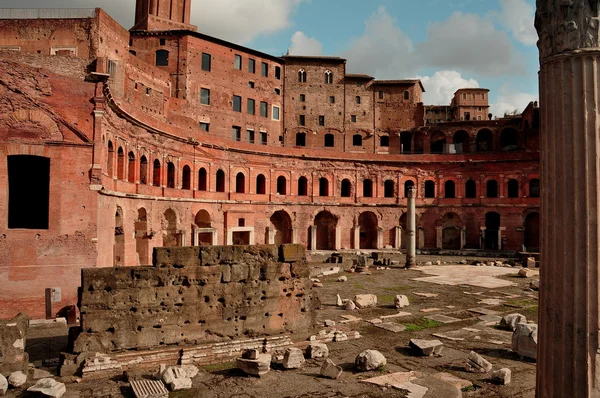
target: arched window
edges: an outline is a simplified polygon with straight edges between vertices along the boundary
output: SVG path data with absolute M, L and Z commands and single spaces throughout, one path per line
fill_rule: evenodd
M 168 66 L 169 62 L 169 51 L 162 49 L 156 51 L 156 66 Z
M 153 163 L 153 185 L 156 186 L 161 186 L 161 165 L 159 160 L 155 159 Z
M 207 172 L 205 168 L 200 168 L 198 172 L 198 190 L 201 191 L 207 191 Z
M 473 180 L 468 180 L 465 185 L 465 197 L 468 198 L 476 198 L 477 193 L 476 182 Z
M 540 180 L 538 179 L 531 179 L 529 183 L 529 195 L 530 197 L 539 198 L 540 196 Z
M 368 179 L 365 179 L 363 182 L 363 197 L 373 197 L 373 184 L 372 180 Z
M 341 197 L 350 197 L 351 195 L 351 183 L 349 179 L 343 179 L 341 183 Z
M 147 179 L 148 173 L 148 163 L 147 159 L 143 154 L 140 159 L 140 183 L 143 184 L 147 184 L 148 182 L 148 177 Z
M 167 188 L 175 188 L 175 166 L 172 162 L 168 162 L 167 167 Z
M 430 144 L 430 153 L 435 154 L 441 154 L 445 153 L 446 145 L 446 137 L 444 133 L 440 131 L 439 131 L 432 133 Z
M 514 129 L 508 128 L 503 130 L 500 137 L 500 145 L 501 149 L 505 151 L 518 149 L 518 132 Z
M 424 186 L 425 194 L 425 198 L 434 198 L 435 196 L 435 182 L 430 180 L 426 180 Z
M 306 133 L 302 132 L 298 132 L 300 133 L 296 133 L 296 146 L 300 146 L 302 147 L 306 146 Z
M 324 135 L 324 146 L 327 147 L 334 147 L 335 145 L 335 138 L 333 134 L 329 133 Z
M 134 154 L 131 150 L 128 155 L 128 182 L 133 183 L 135 183 L 135 156 Z
M 517 180 L 515 179 L 510 179 L 508 182 L 508 198 L 518 198 L 519 196 L 519 184 Z
M 219 192 L 225 192 L 225 174 L 223 170 L 219 169 L 216 173 L 216 191 Z
M 307 79 L 307 75 L 305 70 L 304 69 L 300 69 L 298 72 L 298 82 L 302 83 L 306 83 Z
M 362 141 L 363 141 L 362 135 L 358 134 L 354 134 L 356 135 L 353 135 L 353 146 L 361 146 L 363 145 Z
M 445 198 L 454 198 L 456 197 L 455 190 L 455 185 L 454 181 L 450 180 L 449 180 L 445 182 L 445 187 L 444 185 L 445 191 Z
M 460 130 L 455 133 L 453 137 L 453 141 L 455 153 L 468 153 L 470 149 L 469 147 L 470 137 L 467 132 L 463 130 Z
M 395 184 L 393 180 L 386 180 L 384 183 L 384 197 L 389 198 L 393 198 L 395 195 Z
M 125 161 L 124 152 L 122 147 L 119 147 L 117 153 L 117 178 L 121 180 L 125 180 Z
M 256 194 L 258 194 L 262 195 L 266 193 L 266 179 L 264 175 L 260 174 L 256 177 Z
M 308 181 L 306 177 L 303 176 L 298 179 L 298 196 L 307 196 L 308 194 Z
M 498 184 L 496 180 L 489 180 L 487 181 L 486 190 L 486 197 L 489 198 L 497 198 L 498 196 Z
M 323 177 L 322 176 L 319 180 L 319 196 L 324 197 L 330 196 L 329 195 L 329 182 L 327 178 Z
M 413 181 L 411 180 L 407 180 L 404 184 L 404 197 L 407 199 L 410 188 L 414 187 L 415 185 Z
M 333 74 L 330 70 L 326 70 L 328 71 L 325 71 L 325 84 L 332 84 L 333 82 Z
M 182 174 L 182 189 L 186 190 L 190 190 L 191 188 L 191 171 L 190 166 L 186 165 L 183 167 Z
M 282 195 L 287 195 L 287 179 L 283 176 L 279 176 L 277 179 L 277 194 Z
M 107 169 L 107 173 L 110 178 L 113 178 L 113 171 L 114 153 L 114 149 L 112 141 L 108 140 Z
M 242 172 L 238 172 L 236 176 L 236 193 L 245 193 L 245 176 Z
M 491 131 L 487 129 L 483 129 L 478 132 L 476 139 L 476 145 L 477 151 L 493 151 L 493 136 Z
M 407 100 L 410 98 L 410 94 L 409 91 L 404 91 L 403 95 L 405 100 Z

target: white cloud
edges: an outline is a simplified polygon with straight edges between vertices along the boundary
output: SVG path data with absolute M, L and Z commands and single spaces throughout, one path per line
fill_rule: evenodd
M 449 105 L 454 94 L 459 88 L 476 88 L 480 87 L 477 80 L 464 78 L 460 73 L 454 70 L 443 70 L 435 72 L 432 76 L 418 76 L 417 78 L 421 79 L 426 91 L 423 95 L 423 100 L 426 105 Z
M 534 25 L 534 8 L 523 0 L 499 0 L 503 10 L 498 16 L 501 23 L 510 30 L 515 39 L 526 45 L 532 46 L 536 44 L 538 37 Z
M 293 55 L 322 55 L 323 51 L 321 42 L 315 38 L 309 37 L 304 33 L 300 31 L 294 33 L 291 39 L 291 44 L 289 49 L 289 53 Z
M 490 111 L 494 117 L 501 117 L 506 113 L 511 113 L 516 110 L 519 113 L 523 111 L 531 101 L 538 101 L 538 95 L 524 92 L 520 92 L 513 87 L 508 85 L 503 85 L 500 89 L 500 91 L 495 103 L 490 104 Z

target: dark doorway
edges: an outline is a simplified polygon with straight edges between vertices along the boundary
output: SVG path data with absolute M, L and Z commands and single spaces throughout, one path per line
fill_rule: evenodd
M 341 183 L 341 197 L 350 197 L 351 195 L 351 183 L 349 179 L 343 179 Z
M 335 240 L 336 234 L 337 218 L 327 211 L 322 211 L 315 216 L 316 236 L 316 250 L 335 250 Z
M 11 155 L 7 157 L 8 175 L 8 228 L 41 229 L 48 229 L 49 225 L 50 158 L 28 155 Z
M 288 213 L 282 210 L 276 212 L 271 216 L 270 221 L 275 230 L 274 244 L 277 245 L 292 243 L 292 222 L 290 217 Z
M 485 232 L 485 249 L 490 250 L 499 250 L 498 242 L 499 238 L 500 220 L 500 214 L 495 212 L 488 212 L 485 216 L 486 229 Z
M 378 223 L 377 216 L 372 212 L 365 212 L 359 215 L 358 224 L 360 228 L 360 249 L 377 249 L 377 229 Z

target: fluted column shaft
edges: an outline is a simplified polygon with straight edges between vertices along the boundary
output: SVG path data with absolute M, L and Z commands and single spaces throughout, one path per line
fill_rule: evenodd
M 407 208 L 407 244 L 406 265 L 406 269 L 416 265 L 416 188 L 413 186 L 408 189 L 407 201 L 408 199 Z

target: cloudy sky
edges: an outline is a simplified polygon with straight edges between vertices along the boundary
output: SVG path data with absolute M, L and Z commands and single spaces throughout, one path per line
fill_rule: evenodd
M 281 55 L 287 52 L 298 55 L 333 55 L 346 57 L 348 72 L 370 74 L 380 79 L 421 78 L 426 89 L 424 101 L 429 104 L 448 104 L 454 91 L 461 87 L 483 87 L 491 89 L 492 114 L 499 115 L 515 109 L 522 110 L 531 100 L 537 100 L 537 72 L 539 67 L 535 45 L 537 36 L 533 26 L 534 0 L 256 0 L 192 0 L 192 22 L 204 33 L 248 46 L 273 55 Z M 0 7 L 102 7 L 126 28 L 132 27 L 135 0 L 1 0 Z

